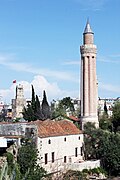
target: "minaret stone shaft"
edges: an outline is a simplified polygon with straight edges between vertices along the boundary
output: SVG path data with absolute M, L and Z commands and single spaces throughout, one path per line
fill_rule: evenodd
M 83 34 L 83 44 L 84 45 L 80 46 L 81 60 L 81 115 L 82 129 L 84 129 L 84 124 L 87 122 L 95 123 L 95 127 L 99 127 L 98 117 L 97 112 L 97 95 L 98 95 L 97 90 L 97 86 L 96 67 L 96 58 L 97 48 L 95 44 L 94 46 L 94 34 L 91 29 L 89 22 L 88 20 Z

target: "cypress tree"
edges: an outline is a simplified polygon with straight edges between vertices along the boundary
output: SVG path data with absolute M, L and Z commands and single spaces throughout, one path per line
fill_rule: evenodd
M 43 118 L 43 116 L 41 108 L 39 99 L 37 95 L 36 96 L 35 107 L 36 111 L 35 114 L 36 118 L 42 120 Z
M 28 104 L 27 108 L 24 107 L 23 116 L 24 119 L 30 121 L 34 121 L 38 119 L 40 120 L 44 120 L 48 118 L 50 118 L 50 110 L 49 103 L 48 105 L 46 94 L 44 90 L 43 94 L 42 107 L 40 106 L 40 102 L 38 97 L 37 95 L 35 96 L 34 88 L 32 84 L 32 95 L 31 104 Z
M 108 114 L 108 108 L 107 110 L 106 100 L 104 103 L 104 111 L 107 116 Z
M 33 110 L 31 105 L 29 103 L 26 109 L 24 106 L 23 114 L 23 118 L 26 120 L 28 120 L 28 122 L 35 120 L 35 118 Z
M 27 108 L 24 107 L 23 116 L 24 119 L 30 121 L 34 121 L 38 119 L 36 116 L 36 102 L 34 88 L 32 84 L 31 88 L 32 86 L 32 93 L 31 104 L 28 104 Z
M 36 104 L 35 100 L 36 102 L 35 95 L 34 88 L 32 84 L 32 96 L 31 105 L 34 113 L 36 110 L 36 105 L 34 104 Z
M 50 110 L 49 103 L 48 105 L 45 89 L 43 92 L 42 108 L 42 113 L 44 117 L 44 119 L 50 118 Z

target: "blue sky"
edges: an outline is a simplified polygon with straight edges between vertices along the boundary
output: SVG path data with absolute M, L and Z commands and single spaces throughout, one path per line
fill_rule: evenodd
M 0 0 L 0 74 L 1 78 L 0 83 L 0 95 L 5 102 L 9 102 L 15 96 L 15 83 L 13 86 L 12 81 L 16 79 L 18 85 L 20 83 L 24 85 L 25 93 L 25 97 L 30 97 L 31 84 L 33 84 L 36 92 L 40 97 L 45 88 L 49 101 L 56 99 L 60 99 L 63 97 L 70 96 L 73 98 L 78 98 L 80 89 L 80 59 L 79 46 L 82 45 L 82 36 L 88 16 L 93 31 L 95 35 L 95 43 L 98 49 L 97 60 L 97 74 L 99 86 L 99 96 L 104 98 L 111 97 L 116 97 L 120 96 L 120 23 L 119 19 L 120 15 L 120 0 Z

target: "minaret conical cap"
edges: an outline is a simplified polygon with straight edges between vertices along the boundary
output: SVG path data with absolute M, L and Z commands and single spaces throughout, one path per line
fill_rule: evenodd
M 92 30 L 91 29 L 90 22 L 89 24 L 89 20 L 88 18 L 87 22 L 84 32 L 84 34 L 90 33 L 93 34 Z

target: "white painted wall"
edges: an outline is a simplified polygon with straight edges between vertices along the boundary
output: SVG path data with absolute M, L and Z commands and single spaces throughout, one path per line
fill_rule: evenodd
M 81 155 L 81 148 L 83 144 L 83 134 L 78 134 L 80 135 L 72 135 L 60 136 L 50 137 L 42 138 L 38 138 L 38 144 L 39 158 L 40 158 L 39 162 L 48 172 L 52 172 L 57 171 L 64 167 L 64 156 L 66 156 L 66 162 L 65 164 L 69 162 L 74 163 L 74 162 L 78 162 L 84 158 Z M 55 161 L 56 162 L 52 163 L 52 157 L 51 153 L 54 152 L 55 154 Z M 48 153 L 48 162 L 45 166 L 45 153 Z M 75 157 L 75 148 L 77 148 L 78 153 L 77 157 Z M 51 140 L 51 144 L 48 143 L 49 140 Z M 66 141 L 63 140 L 66 138 Z M 80 140 L 79 138 L 80 136 Z
M 5 137 L 0 137 L 0 148 L 5 147 L 7 147 L 7 139 L 3 138 Z
M 100 167 L 100 160 L 97 160 L 93 161 L 86 161 L 79 163 L 75 163 L 69 164 L 71 163 L 66 164 L 66 170 L 71 170 L 82 171 L 84 169 L 92 169 Z

